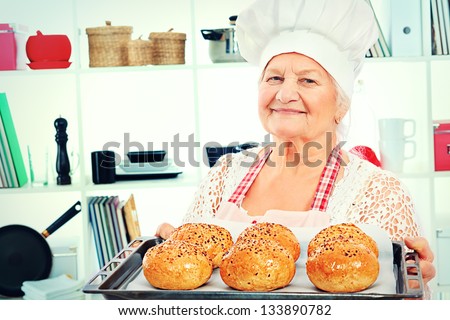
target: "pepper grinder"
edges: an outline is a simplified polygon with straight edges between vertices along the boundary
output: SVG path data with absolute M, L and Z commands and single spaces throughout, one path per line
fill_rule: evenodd
M 55 120 L 54 125 L 56 129 L 55 141 L 57 142 L 57 151 L 56 166 L 56 170 L 58 174 L 57 179 L 57 185 L 67 185 L 71 184 L 70 169 L 70 164 L 68 155 L 67 150 L 67 146 L 68 136 L 66 132 L 67 126 L 68 124 L 66 119 L 60 117 Z

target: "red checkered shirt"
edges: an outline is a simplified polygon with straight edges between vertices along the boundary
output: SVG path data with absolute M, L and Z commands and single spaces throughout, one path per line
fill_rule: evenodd
M 339 146 L 338 146 L 333 149 L 328 158 L 327 163 L 322 172 L 320 180 L 315 193 L 315 197 L 310 210 L 326 211 L 328 203 L 328 199 L 331 193 L 338 173 L 340 169 L 341 159 L 341 152 Z M 245 195 L 256 178 L 271 153 L 271 148 L 266 148 L 264 154 L 253 164 L 248 172 L 235 190 L 228 201 L 235 204 L 240 205 Z
M 315 193 L 315 197 L 312 205 L 311 210 L 326 211 L 328 204 L 329 197 L 333 189 L 335 181 L 340 169 L 341 163 L 341 151 L 339 145 L 333 149 L 328 158 L 327 163 L 322 172 L 320 180 Z

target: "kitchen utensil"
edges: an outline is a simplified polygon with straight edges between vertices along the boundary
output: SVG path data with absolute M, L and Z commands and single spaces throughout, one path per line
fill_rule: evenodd
M 378 299 L 398 299 L 419 298 L 423 297 L 423 286 L 420 266 L 417 252 L 406 253 L 404 243 L 397 241 L 392 241 L 392 252 L 393 256 L 392 267 L 395 277 L 395 293 L 381 293 L 364 291 L 353 293 L 330 293 L 312 289 L 301 291 L 293 291 L 291 288 L 294 284 L 285 288 L 269 292 L 248 292 L 225 289 L 213 289 L 215 283 L 221 282 L 217 269 L 207 284 L 201 288 L 193 290 L 163 290 L 152 288 L 148 283 L 145 289 L 138 289 L 131 285 L 142 278 L 142 259 L 148 249 L 163 242 L 162 238 L 152 237 L 141 237 L 136 239 L 120 252 L 92 277 L 83 288 L 83 292 L 93 294 L 102 294 L 105 299 L 116 299 L 163 300 L 167 299 L 206 300 L 215 299 L 226 300 L 252 300 L 277 299 L 288 300 L 292 299 L 299 300 L 303 299 L 310 300 L 333 300 Z M 409 280 L 417 282 L 420 288 L 414 289 L 409 285 Z M 417 270 L 417 274 L 408 274 L 412 270 Z M 301 282 L 298 286 L 304 286 Z
M 414 119 L 392 118 L 384 118 L 379 120 L 379 126 L 380 140 L 390 140 L 407 139 L 412 137 L 415 135 L 416 127 L 416 123 Z
M 381 166 L 383 169 L 391 171 L 397 173 L 402 173 L 403 169 L 404 161 L 410 159 L 414 157 L 416 153 L 416 143 L 412 140 L 399 139 L 395 140 L 380 140 L 379 142 L 380 154 Z
M 42 34 L 42 32 L 38 30 L 36 36 L 30 36 L 27 41 L 26 46 L 26 50 L 27 56 L 31 62 L 69 61 L 71 54 L 71 44 L 69 39 L 66 35 L 62 34 L 58 34 L 46 35 Z
M 58 174 L 56 181 L 58 185 L 67 185 L 71 184 L 70 169 L 70 165 L 69 156 L 67 150 L 67 144 L 68 138 L 67 129 L 68 123 L 66 119 L 59 117 L 54 122 L 54 126 L 56 130 L 55 140 L 57 145 L 56 170 Z
M 235 29 L 234 24 L 238 16 L 232 16 L 229 18 L 230 26 L 225 28 L 207 29 L 202 29 L 201 32 L 204 39 L 210 41 L 209 46 L 209 57 L 213 63 L 234 62 L 245 62 L 245 59 L 240 55 L 237 40 L 235 37 Z
M 41 280 L 47 278 L 51 272 L 52 264 L 52 252 L 46 238 L 52 234 L 81 211 L 81 203 L 78 201 L 44 231 L 40 233 L 29 227 L 24 225 L 8 225 L 0 228 L 0 294 L 13 297 L 19 297 L 24 295 L 21 289 L 22 283 L 29 280 Z
M 163 161 L 153 162 L 145 162 L 133 163 L 128 161 L 124 162 L 119 165 L 122 170 L 126 172 L 138 172 L 145 173 L 156 172 L 160 172 L 168 170 L 172 166 L 173 160 L 167 158 Z
M 29 63 L 28 64 L 29 68 L 34 70 L 47 69 L 64 69 L 68 68 L 71 64 L 71 62 L 65 61 L 37 61 Z
M 115 151 L 103 150 L 101 151 L 95 151 L 91 153 L 92 178 L 94 184 L 107 184 L 116 182 L 116 166 Z
M 128 159 L 133 163 L 158 162 L 163 161 L 166 154 L 166 150 L 154 150 L 152 151 L 132 151 L 127 153 Z
M 175 166 L 171 166 L 166 169 L 162 171 L 144 172 L 137 171 L 135 172 L 127 172 L 120 166 L 116 166 L 116 173 L 115 177 L 116 181 L 127 181 L 142 180 L 163 179 L 176 178 L 178 175 L 183 173 L 181 169 Z
M 244 150 L 255 147 L 257 147 L 259 144 L 255 142 L 249 142 L 237 145 L 221 146 L 214 145 L 208 146 L 205 147 L 207 156 L 208 158 L 208 163 L 210 167 L 213 167 L 216 162 L 222 155 L 230 153 L 237 153 Z

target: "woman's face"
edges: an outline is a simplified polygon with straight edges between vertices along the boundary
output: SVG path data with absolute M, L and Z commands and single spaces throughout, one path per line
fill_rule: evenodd
M 259 87 L 259 97 L 258 102 L 259 116 L 263 126 L 268 132 L 284 141 L 294 141 L 299 139 L 304 142 L 319 140 L 325 136 L 326 132 L 335 132 L 336 128 L 335 120 L 343 117 L 339 113 L 336 101 L 337 92 L 332 78 L 325 69 L 311 58 L 295 53 L 277 55 L 268 63 L 262 77 Z

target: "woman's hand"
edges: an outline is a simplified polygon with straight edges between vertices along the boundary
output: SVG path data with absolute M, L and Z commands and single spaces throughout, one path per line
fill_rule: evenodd
M 412 237 L 408 237 L 404 239 L 405 244 L 408 248 L 413 250 L 417 252 L 420 260 L 419 262 L 423 280 L 424 285 L 425 285 L 436 276 L 436 270 L 433 264 L 434 259 L 434 255 L 430 247 L 428 242 L 425 238 L 421 237 L 417 237 L 413 238 Z
M 160 237 L 164 239 L 166 239 L 172 234 L 175 229 L 173 226 L 167 223 L 163 223 L 159 225 L 156 231 L 155 236 Z

